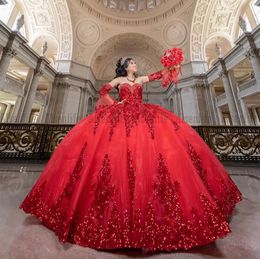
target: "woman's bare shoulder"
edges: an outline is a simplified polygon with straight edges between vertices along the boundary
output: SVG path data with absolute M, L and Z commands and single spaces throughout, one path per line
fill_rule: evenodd
M 149 82 L 149 80 L 148 76 L 140 76 L 136 78 L 136 81 L 139 83 L 143 84 Z
M 115 78 L 108 83 L 110 84 L 114 87 L 119 86 L 117 85 L 121 84 L 122 80 L 123 82 L 123 77 L 117 77 Z

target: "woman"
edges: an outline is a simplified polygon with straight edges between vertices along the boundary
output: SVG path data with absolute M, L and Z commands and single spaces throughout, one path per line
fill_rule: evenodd
M 157 105 L 142 102 L 142 85 L 147 82 L 162 78 L 167 69 L 145 76 L 136 77 L 137 67 L 133 59 L 124 57 L 118 60 L 115 79 L 103 85 L 99 91 L 100 97 L 96 104 L 95 111 L 84 118 L 72 128 L 56 148 L 38 180 L 19 207 L 26 212 L 33 214 L 41 220 L 43 224 L 53 230 L 61 241 L 99 249 L 121 248 L 126 247 L 153 250 L 169 250 L 184 249 L 207 244 L 231 232 L 228 221 L 237 202 L 242 200 L 241 193 L 213 152 L 193 128 L 175 114 Z M 119 91 L 120 101 L 113 99 L 108 92 L 116 86 Z

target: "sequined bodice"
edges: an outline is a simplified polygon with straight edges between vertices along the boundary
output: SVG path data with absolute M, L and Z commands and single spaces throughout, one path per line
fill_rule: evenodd
M 128 101 L 136 101 L 141 102 L 142 100 L 142 84 L 138 83 L 133 83 L 135 84 L 131 85 L 127 83 L 121 83 L 119 87 L 119 95 L 121 100 L 125 99 Z

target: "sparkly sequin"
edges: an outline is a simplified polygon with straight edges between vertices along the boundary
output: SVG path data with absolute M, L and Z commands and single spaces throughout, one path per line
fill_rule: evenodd
M 104 158 L 103 164 L 99 174 L 98 177 L 97 182 L 92 185 L 92 187 L 94 194 L 94 198 L 93 207 L 97 213 L 96 214 L 97 219 L 101 219 L 105 213 L 105 209 L 107 205 L 108 205 L 111 198 L 113 198 L 115 191 L 115 187 L 110 185 L 111 179 L 111 171 L 109 158 L 107 153 Z
M 73 191 L 75 187 L 76 182 L 80 179 L 81 174 L 81 170 L 83 166 L 83 164 L 86 158 L 85 159 L 85 154 L 87 146 L 87 143 L 85 143 L 77 161 L 76 165 L 73 171 L 70 176 L 69 180 L 64 190 L 64 191 L 63 195 L 68 199 L 70 199 Z
M 128 84 L 125 83 L 121 85 L 119 94 L 121 100 L 125 100 L 124 104 L 115 105 L 101 109 L 96 110 L 94 127 L 93 132 L 95 135 L 99 126 L 102 121 L 109 124 L 109 141 L 111 141 L 115 129 L 118 123 L 121 119 L 125 121 L 124 122 L 126 132 L 126 136 L 129 137 L 131 132 L 131 129 L 137 125 L 142 117 L 146 123 L 151 134 L 151 138 L 154 139 L 154 122 L 156 118 L 157 114 L 157 110 L 155 109 L 154 105 L 150 104 L 146 104 L 142 103 L 142 86 L 139 84 L 133 84 L 133 91 L 131 91 Z
M 161 70 L 159 71 L 158 71 L 154 73 L 148 75 L 148 77 L 149 81 L 153 81 L 159 79 L 161 79 L 163 76 L 162 70 Z
M 135 182 L 136 172 L 133 164 L 133 160 L 132 155 L 130 150 L 128 148 L 127 153 L 127 157 L 128 167 L 127 169 L 128 175 L 129 191 L 131 207 L 133 205 L 134 193 Z
M 193 193 L 194 204 L 187 206 L 187 200 L 186 177 L 182 178 L 182 170 L 167 160 L 169 156 L 162 151 L 151 148 L 147 157 L 144 148 L 142 153 L 135 150 L 135 143 L 131 136 L 133 129 L 143 123 L 143 129 L 149 133 L 152 146 L 159 145 L 162 132 L 157 132 L 156 121 L 167 119 L 168 130 L 166 134 L 181 134 L 186 128 L 182 126 L 182 121 L 178 122 L 176 117 L 156 105 L 142 103 L 142 88 L 140 84 L 129 85 L 124 83 L 120 88 L 120 98 L 126 101 L 122 104 L 100 106 L 94 113 L 95 123 L 83 130 L 93 130 L 93 137 L 84 143 L 74 141 L 76 145 L 81 145 L 81 152 L 77 158 L 70 163 L 66 160 L 66 165 L 71 165 L 71 172 L 60 165 L 64 169 L 56 173 L 60 176 L 54 180 L 49 177 L 44 178 L 47 172 L 43 176 L 36 184 L 20 206 L 21 209 L 38 217 L 44 224 L 55 232 L 61 242 L 69 242 L 92 248 L 100 249 L 129 247 L 138 248 L 147 248 L 151 250 L 165 250 L 188 249 L 192 247 L 207 244 L 217 239 L 222 238 L 231 232 L 227 220 L 238 201 L 242 199 L 241 194 L 229 176 L 223 177 L 216 171 L 214 182 L 210 180 L 208 168 L 203 165 L 201 155 L 188 140 L 184 145 L 188 150 L 180 148 L 178 152 L 189 153 L 191 173 L 195 173 L 206 188 L 202 188 Z M 122 148 L 127 154 L 117 153 L 118 149 L 109 144 L 116 132 L 118 136 L 126 134 L 127 138 L 122 141 Z M 107 85 L 101 95 L 107 95 L 112 86 Z M 61 151 L 60 155 L 71 151 L 60 144 Z M 156 165 L 147 169 L 147 164 L 142 163 L 138 159 Z M 103 149 L 97 149 L 96 141 L 100 141 Z M 57 179 L 57 188 L 53 188 L 53 182 Z M 94 135 L 99 133 L 101 137 L 96 139 Z M 122 130 L 119 124 L 124 127 L 122 132 L 115 130 Z M 178 149 L 177 143 L 172 147 Z M 89 152 L 93 146 L 93 153 Z M 136 157 L 137 153 L 143 157 Z M 143 182 L 137 179 L 146 179 Z M 112 103 L 108 97 L 108 103 Z
M 223 179 L 219 176 L 217 174 L 214 180 L 214 184 L 215 186 L 217 181 L 220 191 L 218 195 L 216 195 L 210 186 L 209 182 L 207 179 L 207 172 L 203 166 L 202 161 L 200 157 L 194 148 L 192 144 L 187 141 L 186 140 L 188 153 L 195 168 L 203 182 L 208 191 L 222 212 L 225 217 L 228 218 L 237 202 L 242 200 L 242 195 L 228 174 L 225 175 L 229 178 L 226 184 Z
M 91 207 L 86 211 L 75 211 L 68 213 L 68 207 L 61 207 L 65 204 L 60 203 L 59 206 L 51 206 L 49 202 L 50 196 L 45 202 L 43 199 L 43 192 L 46 187 L 45 183 L 38 188 L 34 189 L 21 206 L 26 212 L 36 215 L 45 225 L 54 230 L 57 235 L 62 242 L 68 241 L 80 245 L 98 249 L 128 247 L 147 248 L 150 250 L 171 250 L 182 249 L 186 250 L 192 247 L 209 243 L 218 238 L 222 238 L 226 235 L 231 232 L 228 224 L 219 208 L 208 199 L 203 193 L 199 193 L 197 198 L 203 207 L 203 212 L 194 207 L 190 207 L 190 216 L 185 215 L 181 203 L 183 191 L 179 182 L 170 178 L 170 171 L 164 158 L 163 154 L 159 153 L 157 173 L 153 183 L 153 194 L 147 197 L 147 202 L 144 208 L 134 207 L 134 203 L 130 202 L 129 207 L 122 211 L 117 198 L 119 191 L 113 183 L 111 162 L 107 153 L 105 155 L 95 183 L 92 186 L 92 194 L 89 198 L 93 197 L 93 201 Z M 133 197 L 136 173 L 132 153 L 129 149 L 127 153 L 130 200 L 132 201 Z

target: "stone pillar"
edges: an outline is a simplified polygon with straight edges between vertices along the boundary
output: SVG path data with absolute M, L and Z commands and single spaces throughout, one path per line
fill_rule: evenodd
M 213 123 L 212 120 L 213 115 L 212 114 L 212 106 L 213 104 L 211 99 L 210 101 L 210 98 L 208 90 L 208 84 L 204 81 L 200 81 L 195 84 L 193 88 L 193 91 L 195 98 L 194 98 L 197 111 L 197 115 L 195 116 L 199 116 L 199 119 L 196 120 L 196 122 L 201 124 L 204 125 L 211 123 Z
M 10 112 L 12 105 L 9 103 L 5 104 L 7 105 L 6 109 L 4 113 L 4 115 L 2 121 L 2 122 L 6 122 L 7 123 L 9 119 L 10 115 L 9 117 L 10 113 Z
M 69 94 L 70 86 L 67 82 L 59 81 L 59 79 L 56 79 L 53 85 L 53 89 L 51 95 L 49 107 L 48 109 L 46 121 L 49 123 L 58 123 L 62 124 L 64 123 L 68 123 L 68 118 L 69 114 L 67 113 L 68 99 Z
M 29 86 L 27 90 L 28 90 L 25 97 L 24 102 L 23 110 L 21 114 L 21 117 L 20 122 L 27 123 L 29 122 L 30 114 L 32 109 L 33 103 L 35 99 L 37 88 L 39 80 L 42 75 L 42 71 L 38 68 L 37 67 L 35 71 L 34 71 L 32 79 Z
M 19 111 L 22 103 L 23 97 L 21 96 L 17 96 L 17 98 L 13 109 L 9 119 L 9 122 L 13 123 L 15 122 L 19 122 L 18 117 Z
M 177 89 L 178 88 L 174 88 L 174 113 L 179 116 L 178 106 L 179 106 L 178 102 Z
M 247 106 L 245 101 L 243 98 L 239 100 L 240 102 L 241 107 L 244 119 L 244 125 L 249 126 L 252 124 L 251 121 L 251 120 Z
M 177 89 L 176 93 L 177 92 L 178 105 L 178 109 L 179 117 L 181 117 L 183 119 L 184 117 L 182 105 L 182 101 L 181 88 L 177 88 L 176 91 Z
M 96 103 L 98 98 L 91 98 L 89 95 L 87 103 L 87 115 L 88 115 L 93 112 L 94 106 Z
M 39 115 L 38 115 L 36 123 L 44 123 L 42 121 L 44 113 L 44 107 L 45 109 L 44 105 L 40 105 Z
M 232 125 L 241 125 L 240 120 L 239 114 L 237 108 L 236 102 L 234 94 L 232 87 L 232 85 L 230 81 L 228 71 L 227 71 L 223 60 L 221 59 L 220 58 L 220 63 L 222 67 L 222 72 L 218 75 L 222 78 L 224 86 L 228 106 L 232 121 Z
M 80 99 L 79 104 L 78 115 L 77 119 L 78 121 L 82 119 L 84 117 L 85 117 L 86 106 L 87 102 L 86 97 L 86 88 L 80 88 Z
M 260 122 L 257 112 L 256 107 L 252 106 L 254 107 L 251 107 L 253 115 L 253 116 L 255 123 L 256 126 L 260 126 Z
M 217 109 L 216 100 L 216 94 L 215 89 L 213 84 L 208 84 L 206 88 L 207 88 L 207 90 L 208 98 L 211 109 L 211 120 L 213 125 L 219 125 L 221 120 L 220 120 Z
M 260 58 L 258 52 L 258 51 L 255 46 L 251 46 L 251 48 L 250 50 L 246 52 L 245 56 L 250 59 L 254 73 L 255 78 L 256 80 L 256 84 L 260 90 Z
M 217 111 L 219 123 L 221 125 L 225 125 L 224 119 L 222 111 L 220 107 L 217 107 Z
M 3 103 L 0 103 L 0 122 L 1 122 L 4 116 L 5 111 L 7 107 L 7 104 Z
M 2 86 L 1 82 L 5 80 L 7 71 L 8 71 L 9 66 L 12 58 L 16 55 L 16 51 L 12 48 L 5 47 L 3 50 L 3 53 L 0 62 L 0 90 L 3 89 Z
M 258 106 L 259 107 L 255 107 L 256 112 L 258 116 L 259 119 L 260 117 L 260 107 Z
M 45 102 L 41 107 L 40 114 L 38 118 L 38 121 L 42 123 L 47 123 L 46 119 L 47 117 L 48 111 L 50 106 L 50 102 L 52 91 L 52 83 L 50 83 L 50 85 L 48 87 L 45 98 Z
M 45 123 L 51 123 L 58 122 L 58 115 L 55 110 L 56 105 L 58 104 L 57 102 L 59 94 L 59 90 L 60 90 L 58 81 L 59 80 L 55 79 L 51 86 L 51 92 L 49 98 L 48 105 L 48 109 L 47 107 L 46 112 Z
M 88 88 L 85 88 L 84 97 L 83 112 L 83 117 L 86 117 L 88 114 L 88 103 L 89 93 L 87 89 Z
M 234 71 L 233 70 L 229 70 L 228 73 L 232 89 L 231 89 L 233 93 L 234 99 L 236 106 L 239 117 L 240 123 L 240 125 L 245 125 L 246 123 L 246 119 L 242 110 L 240 99 L 238 98 L 239 94 L 239 88 L 236 79 L 234 75 Z M 246 114 L 245 115 L 246 117 Z

